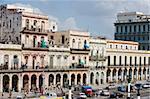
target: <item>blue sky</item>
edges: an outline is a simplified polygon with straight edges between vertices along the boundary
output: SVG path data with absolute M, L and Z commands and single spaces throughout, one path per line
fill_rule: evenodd
M 43 13 L 49 16 L 51 20 L 52 19 L 53 19 L 57 21 L 59 25 L 59 30 L 71 29 L 88 30 L 91 34 L 92 35 L 97 35 L 104 36 L 110 39 L 113 39 L 114 29 L 113 23 L 115 22 L 116 18 L 116 14 L 121 11 L 140 11 L 145 13 L 146 14 L 150 14 L 150 0 L 0 0 L 0 4 L 14 4 L 28 7 L 33 8 L 38 12 Z

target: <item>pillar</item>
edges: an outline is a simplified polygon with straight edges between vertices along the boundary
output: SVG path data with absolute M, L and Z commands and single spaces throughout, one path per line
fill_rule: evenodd
M 29 77 L 29 82 L 28 80 L 29 88 L 29 92 L 31 88 L 31 75 L 27 76 Z
M 27 63 L 28 69 L 32 69 L 32 55 L 29 55 L 28 58 L 28 65 Z
M 113 79 L 112 80 L 113 73 L 113 69 L 111 69 L 110 76 L 110 80 L 112 83 Z
M 75 80 L 74 81 L 76 86 L 77 84 L 77 74 L 75 74 Z
M 8 69 L 14 68 L 13 64 L 13 60 L 11 59 L 13 59 L 11 53 L 9 56 L 9 60 Z
M 36 86 L 39 90 L 39 75 L 37 75 L 36 84 Z
M 9 75 L 9 80 L 10 78 L 9 83 L 9 89 L 12 90 L 12 75 Z
M 124 69 L 122 69 L 121 76 L 121 81 L 125 80 L 123 79 L 124 75 Z
M 83 84 L 83 74 L 81 74 L 80 83 L 82 86 Z
M 3 74 L 0 74 L 0 92 L 3 92 Z
M 56 75 L 54 75 L 54 77 L 53 84 L 56 85 Z
M 118 82 L 118 69 L 116 69 L 116 76 L 115 74 L 116 78 L 116 82 Z
M 48 82 L 49 77 L 45 72 L 45 88 L 49 87 L 48 86 L 48 84 L 49 80 Z
M 68 77 L 69 81 L 69 85 L 71 85 L 71 74 L 69 73 Z
M 60 86 L 63 86 L 63 75 L 61 75 L 60 82 Z
M 19 74 L 18 77 L 19 78 L 18 83 L 18 89 L 20 93 L 21 91 L 21 90 L 23 87 L 23 79 L 22 74 Z

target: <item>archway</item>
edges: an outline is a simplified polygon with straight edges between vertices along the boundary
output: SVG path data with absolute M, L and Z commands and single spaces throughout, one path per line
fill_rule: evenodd
M 64 74 L 63 77 L 63 87 L 65 87 L 66 88 L 69 83 L 68 81 L 68 77 L 67 74 Z
M 36 83 L 37 78 L 35 74 L 31 76 L 31 89 L 35 90 L 37 88 Z
M 107 83 L 110 82 L 110 75 L 111 71 L 108 67 L 106 78 L 106 81 Z
M 141 80 L 141 71 L 142 73 L 141 68 L 140 66 L 138 73 L 138 80 Z
M 81 84 L 81 75 L 79 73 L 77 76 L 77 85 Z
M 118 71 L 118 81 L 122 81 L 122 72 L 121 67 Z
M 28 75 L 24 75 L 23 78 L 23 87 L 25 91 L 29 91 L 29 79 Z
M 135 68 L 134 71 L 134 80 L 137 80 L 137 68 Z
M 59 75 L 58 73 L 56 76 L 56 84 L 59 85 L 60 85 L 61 77 L 60 73 Z
M 127 69 L 125 67 L 124 72 L 124 78 L 123 76 L 124 81 L 126 81 L 127 73 Z
M 10 79 L 8 75 L 4 75 L 3 78 L 3 92 L 9 92 L 9 83 Z
M 104 72 L 101 72 L 101 84 L 105 83 L 104 82 Z
M 43 88 L 44 84 L 44 79 L 45 79 L 43 74 L 42 73 L 39 77 L 39 86 L 40 92 Z
M 113 82 L 116 82 L 116 79 L 114 78 L 118 78 L 116 76 L 117 71 L 115 70 L 117 69 L 113 69 L 113 76 L 112 74 L 113 78 Z
M 19 79 L 17 75 L 13 75 L 12 78 L 12 89 L 14 92 L 18 92 L 18 81 Z
M 90 75 L 90 84 L 93 84 L 94 82 L 93 83 L 94 79 L 94 75 L 93 71 Z
M 51 73 L 49 76 L 49 86 L 53 85 L 54 83 L 54 77 Z
M 75 74 L 72 74 L 71 77 L 71 85 L 75 85 Z
M 83 75 L 83 85 L 86 85 L 86 80 L 87 78 L 85 72 Z
M 132 68 L 130 68 L 129 71 L 129 76 L 131 80 L 133 79 L 132 76 Z
M 143 70 L 144 80 L 146 80 L 146 70 L 145 66 Z
M 95 78 L 96 85 L 99 85 L 99 76 L 100 76 L 98 72 L 96 74 L 96 80 Z

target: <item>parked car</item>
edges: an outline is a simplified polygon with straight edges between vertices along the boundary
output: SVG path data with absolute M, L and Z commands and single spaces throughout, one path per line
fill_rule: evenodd
M 126 92 L 126 87 L 124 86 L 120 86 L 117 88 L 119 90 L 117 91 Z
M 142 84 L 140 83 L 137 83 L 137 85 L 136 83 L 134 87 L 137 91 L 138 89 L 142 90 Z
M 123 98 L 125 96 L 121 93 L 115 92 L 113 92 L 110 94 L 110 98 Z
M 146 83 L 145 85 L 144 83 L 142 87 L 145 88 L 150 88 L 150 83 Z
M 102 90 L 101 95 L 104 96 L 109 96 L 110 94 L 108 90 Z
M 84 94 L 86 93 L 79 93 L 79 99 L 86 99 L 88 97 Z

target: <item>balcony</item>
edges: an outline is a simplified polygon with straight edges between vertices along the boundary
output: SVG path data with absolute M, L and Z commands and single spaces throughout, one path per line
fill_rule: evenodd
M 107 57 L 103 56 L 95 55 L 97 56 L 90 56 L 89 59 L 91 61 L 105 61 Z
M 21 50 L 21 45 L 13 44 L 0 44 L 0 49 L 6 49 L 17 50 Z
M 38 42 L 38 45 L 29 45 L 25 44 L 27 45 L 23 44 L 22 45 L 22 49 L 24 50 L 28 50 L 41 51 L 48 51 L 49 50 L 48 45 L 44 44 L 42 44 Z
M 48 35 L 48 31 L 44 30 L 40 29 L 42 28 L 37 28 L 31 27 L 31 29 L 30 29 L 26 27 L 24 27 L 22 31 L 21 32 L 21 33 L 26 34 L 31 34 L 44 35 Z

